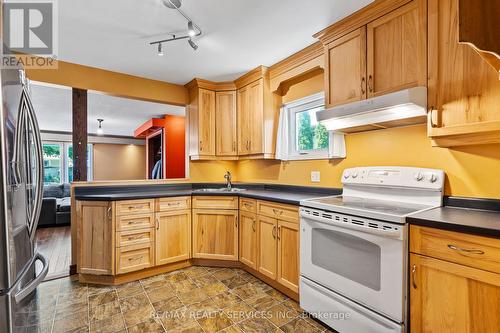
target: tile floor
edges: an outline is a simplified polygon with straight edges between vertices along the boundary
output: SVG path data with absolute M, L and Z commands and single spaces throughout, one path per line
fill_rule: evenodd
M 242 270 L 236 269 L 194 266 L 188 268 L 115 287 L 88 285 L 78 283 L 72 278 L 64 278 L 43 283 L 39 288 L 36 297 L 25 311 L 16 315 L 15 324 L 22 327 L 17 332 L 41 332 L 45 333 L 78 332 L 118 332 L 122 333 L 151 332 L 206 332 L 231 332 L 298 332 L 303 333 L 330 332 L 327 328 L 303 313 L 296 302 Z

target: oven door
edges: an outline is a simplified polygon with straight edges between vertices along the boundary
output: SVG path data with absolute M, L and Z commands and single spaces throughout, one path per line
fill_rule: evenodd
M 406 226 L 398 225 L 345 215 L 306 208 L 301 208 L 301 233 L 300 238 L 301 258 L 301 275 L 317 283 L 400 323 L 404 323 L 405 301 L 405 276 L 406 258 L 405 254 L 406 242 Z

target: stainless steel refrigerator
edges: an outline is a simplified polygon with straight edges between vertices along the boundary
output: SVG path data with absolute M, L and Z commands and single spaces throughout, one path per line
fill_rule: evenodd
M 15 319 L 21 314 L 29 312 L 35 301 L 37 287 L 44 279 L 48 271 L 48 262 L 42 255 L 36 252 L 35 243 L 35 234 L 41 207 L 43 186 L 43 160 L 41 139 L 37 121 L 30 98 L 29 83 L 23 70 L 13 69 L 1 69 L 0 73 L 1 83 L 0 138 L 1 155 L 0 172 L 1 189 L 0 194 L 0 333 L 25 331 Z

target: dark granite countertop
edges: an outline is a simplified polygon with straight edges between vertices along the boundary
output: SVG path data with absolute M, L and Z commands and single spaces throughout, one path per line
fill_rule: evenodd
M 410 224 L 436 228 L 459 232 L 475 234 L 485 236 L 500 238 L 500 212 L 459 207 L 446 206 L 411 215 L 407 219 Z
M 150 198 L 185 196 L 193 195 L 216 196 L 235 196 L 266 200 L 288 204 L 299 205 L 301 200 L 317 197 L 333 195 L 337 195 L 341 193 L 341 189 L 331 188 L 320 188 L 301 186 L 273 185 L 261 184 L 234 184 L 233 187 L 245 188 L 245 191 L 235 192 L 201 192 L 196 190 L 204 188 L 219 188 L 224 187 L 224 184 L 205 184 L 195 183 L 191 184 L 175 184 L 153 185 L 108 186 L 75 187 L 75 200 L 100 201 L 105 201 L 126 200 Z

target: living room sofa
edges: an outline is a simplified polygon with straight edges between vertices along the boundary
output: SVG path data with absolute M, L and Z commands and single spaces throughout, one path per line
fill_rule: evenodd
M 39 227 L 59 226 L 66 225 L 70 225 L 71 217 L 71 207 L 70 188 L 70 184 L 64 183 L 65 184 L 49 185 L 44 186 L 42 206 L 38 226 Z

